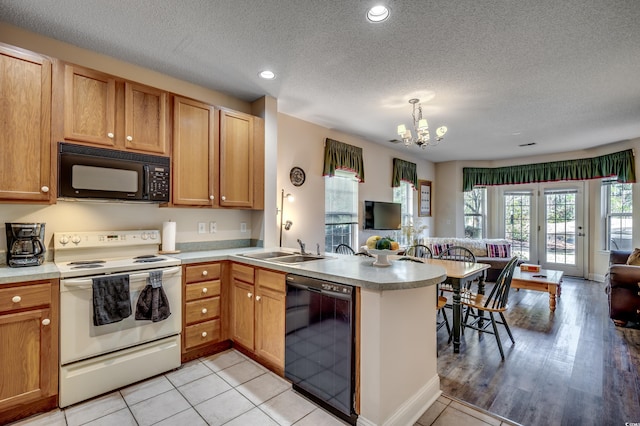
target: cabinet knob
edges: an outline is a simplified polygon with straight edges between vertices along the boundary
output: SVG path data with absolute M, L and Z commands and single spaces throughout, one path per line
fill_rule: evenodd
M 248 294 L 247 292 L 247 297 L 250 298 L 251 298 L 253 294 L 250 292 Z
M 205 308 L 202 309 L 202 314 L 206 314 L 207 313 L 207 309 Z
M 224 197 L 223 195 L 221 198 L 222 201 L 225 201 L 226 199 L 225 195 Z
M 201 335 L 203 338 L 207 336 L 207 332 L 205 331 L 206 332 L 202 332 Z
M 47 186 L 43 186 L 42 185 L 41 190 L 44 193 L 48 193 L 49 191 L 49 187 Z
M 256 296 L 256 301 L 260 301 L 261 297 L 262 296 Z
M 202 271 L 202 275 L 205 276 L 209 275 L 208 274 L 208 272 L 209 271 L 206 270 Z
M 126 139 L 127 141 L 131 142 L 133 139 L 133 137 L 131 136 L 127 136 Z
M 205 294 L 209 291 L 208 290 L 206 287 L 202 289 L 202 293 Z
M 214 195 L 210 195 L 209 198 L 210 200 L 214 200 Z
M 21 296 L 15 296 L 12 298 L 12 302 L 15 303 L 20 303 L 21 301 Z
M 108 138 L 113 139 L 114 137 L 114 133 L 110 132 L 107 134 L 107 136 Z
M 42 320 L 42 325 L 47 326 L 50 324 L 50 319 L 46 318 Z

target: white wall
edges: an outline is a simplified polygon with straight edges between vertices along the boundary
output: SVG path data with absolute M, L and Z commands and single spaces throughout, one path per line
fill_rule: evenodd
M 434 236 L 449 236 L 464 237 L 464 222 L 462 180 L 462 167 L 499 167 L 594 157 L 633 148 L 636 153 L 640 152 L 640 138 L 631 140 L 615 143 L 591 149 L 561 153 L 561 154 L 515 158 L 507 160 L 489 161 L 455 161 L 435 164 L 435 194 L 448 194 L 445 199 L 440 198 L 434 201 L 434 209 L 437 220 L 435 224 Z M 601 280 L 607 270 L 609 253 L 603 250 L 604 223 L 602 218 L 600 196 L 600 179 L 587 181 L 585 193 L 589 198 L 589 206 L 588 213 L 589 219 L 587 232 L 588 242 L 587 253 L 588 270 L 587 274 L 590 279 Z M 633 247 L 640 247 L 640 220 L 634 220 L 633 227 Z M 634 212 L 640 212 L 640 184 L 633 184 L 634 199 L 633 206 Z M 499 220 L 496 214 L 492 214 L 490 210 L 488 237 L 502 237 L 496 233 L 496 226 L 490 226 Z M 636 156 L 636 176 L 640 178 L 640 162 Z M 495 201 L 491 206 L 496 207 Z
M 283 231 L 283 247 L 297 247 L 296 239 L 300 239 L 306 243 L 307 250 L 315 250 L 317 242 L 324 251 L 324 179 L 322 175 L 324 154 L 324 140 L 328 138 L 363 148 L 363 156 L 365 171 L 365 182 L 358 185 L 359 197 L 359 239 L 361 245 L 374 231 L 362 231 L 362 212 L 364 200 L 385 201 L 393 201 L 393 191 L 391 186 L 393 157 L 417 163 L 418 179 L 434 180 L 434 163 L 418 160 L 411 154 L 416 147 L 407 148 L 406 151 L 399 151 L 350 135 L 326 128 L 283 114 L 278 114 L 277 197 L 278 208 L 280 204 L 281 189 L 295 196 L 294 203 L 284 202 L 284 220 L 291 220 L 293 224 L 291 231 Z M 291 184 L 289 177 L 290 169 L 295 166 L 301 167 L 305 172 L 306 180 L 302 186 L 296 187 Z M 430 228 L 424 233 L 426 237 L 431 230 L 433 218 L 417 218 L 417 191 L 414 191 L 414 216 L 417 222 L 427 224 Z M 279 229 L 279 217 L 266 212 L 267 227 L 271 223 Z

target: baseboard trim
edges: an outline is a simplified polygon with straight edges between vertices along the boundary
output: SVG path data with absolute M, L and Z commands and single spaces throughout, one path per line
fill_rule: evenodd
M 379 425 L 364 417 L 362 415 L 358 417 L 357 426 L 400 426 L 413 425 L 420 417 L 438 398 L 441 394 L 439 377 L 437 374 L 428 382 L 415 394 L 411 397 L 403 404 L 383 423 Z

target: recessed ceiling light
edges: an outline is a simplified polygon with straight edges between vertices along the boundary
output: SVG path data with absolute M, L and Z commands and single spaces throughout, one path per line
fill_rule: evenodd
M 388 18 L 390 13 L 388 8 L 383 5 L 377 5 L 368 10 L 367 15 L 367 19 L 372 22 L 376 23 L 384 21 Z
M 259 73 L 259 76 L 264 79 L 271 80 L 271 79 L 275 79 L 275 73 L 269 70 L 264 70 Z

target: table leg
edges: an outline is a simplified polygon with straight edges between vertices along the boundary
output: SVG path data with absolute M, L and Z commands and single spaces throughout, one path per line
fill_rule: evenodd
M 461 298 L 460 294 L 461 284 L 460 280 L 454 279 L 452 282 L 453 296 L 452 300 L 453 314 L 453 341 L 454 353 L 459 353 L 460 345 L 461 317 Z
M 560 280 L 557 286 L 557 297 L 560 297 L 561 295 L 561 288 L 562 280 Z
M 552 313 L 556 310 L 556 293 L 558 289 L 557 285 L 550 284 L 548 288 L 549 296 L 549 307 Z
M 478 294 L 480 294 L 484 295 L 485 293 L 484 283 L 485 281 L 485 273 L 484 273 L 480 275 L 478 283 Z M 478 326 L 483 328 L 484 324 L 484 319 L 485 313 L 484 311 L 480 311 L 478 313 L 479 317 Z

